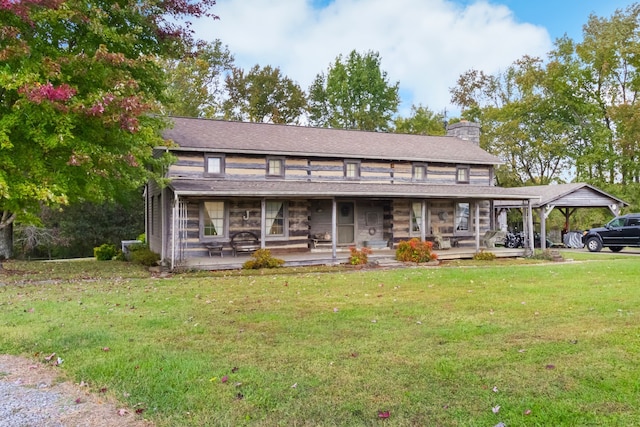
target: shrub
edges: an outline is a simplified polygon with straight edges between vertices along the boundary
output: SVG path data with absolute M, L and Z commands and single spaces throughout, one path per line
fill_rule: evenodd
M 492 252 L 481 250 L 480 252 L 476 253 L 473 257 L 474 260 L 487 261 L 492 261 L 496 259 L 496 255 Z
M 368 263 L 368 257 L 372 252 L 371 248 L 364 247 L 359 250 L 355 247 L 350 247 L 350 254 L 349 263 L 352 265 L 364 265 Z
M 396 259 L 403 262 L 411 262 L 422 263 L 431 261 L 437 259 L 437 255 L 432 251 L 433 247 L 433 242 L 422 241 L 417 238 L 413 238 L 408 241 L 402 241 L 400 242 L 396 251 Z
M 276 258 L 271 255 L 271 251 L 268 249 L 259 249 L 254 252 L 251 256 L 252 258 L 244 263 L 242 267 L 244 269 L 278 268 L 282 266 L 286 262 L 282 259 Z
M 129 246 L 131 262 L 139 264 L 150 267 L 155 266 L 160 259 L 160 256 L 156 253 L 150 250 L 148 247 L 144 246 L 140 247 L 140 244 L 136 244 L 137 247 L 133 250 Z
M 99 261 L 105 261 L 112 260 L 117 254 L 117 250 L 114 244 L 103 244 L 98 247 L 94 247 L 94 254 L 95 258 Z

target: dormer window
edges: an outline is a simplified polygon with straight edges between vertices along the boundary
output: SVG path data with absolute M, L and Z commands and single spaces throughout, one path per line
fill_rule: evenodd
M 284 165 L 284 158 L 276 157 L 268 157 L 267 160 L 267 177 L 284 177 L 285 172 Z
M 359 179 L 360 177 L 360 163 L 359 161 L 355 161 L 347 160 L 344 164 L 344 175 L 346 179 Z
M 225 167 L 224 156 L 215 154 L 206 154 L 205 157 L 205 176 L 219 176 L 224 175 Z
M 413 167 L 413 180 L 416 181 L 422 181 L 426 180 L 427 172 L 427 168 L 425 164 L 414 164 Z
M 459 183 L 469 183 L 470 179 L 470 170 L 469 166 L 458 166 L 456 170 L 456 182 Z

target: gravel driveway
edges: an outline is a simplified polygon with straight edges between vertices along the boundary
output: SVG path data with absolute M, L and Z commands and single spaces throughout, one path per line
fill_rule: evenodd
M 57 381 L 58 375 L 56 368 L 21 357 L 0 355 L 0 427 L 31 427 L 35 426 L 50 427 L 84 427 L 88 426 L 105 427 L 149 427 L 153 424 L 137 417 L 129 410 L 118 406 L 106 396 L 91 393 L 87 386 Z

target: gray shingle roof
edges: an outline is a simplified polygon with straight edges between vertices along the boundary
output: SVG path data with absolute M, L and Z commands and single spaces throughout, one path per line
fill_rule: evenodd
M 353 182 L 328 182 L 274 181 L 227 181 L 184 179 L 174 179 L 169 185 L 178 195 L 185 196 L 193 195 L 198 196 L 244 196 L 267 197 L 288 197 L 323 198 L 336 196 L 349 197 L 381 197 L 390 198 L 407 197 L 461 199 L 489 199 L 522 200 L 532 199 L 536 202 L 540 195 L 530 194 L 519 188 L 506 188 L 491 186 L 458 185 L 394 184 L 388 184 Z
M 319 128 L 258 123 L 234 122 L 204 119 L 172 117 L 174 126 L 163 133 L 165 138 L 173 141 L 178 145 L 177 150 L 191 150 L 263 154 L 374 159 L 495 165 L 501 163 L 500 159 L 488 153 L 473 143 L 456 137 L 444 136 L 427 136 Z
M 611 203 L 626 206 L 630 205 L 628 203 L 597 188 L 585 183 L 570 183 L 566 184 L 555 184 L 540 186 L 519 187 L 525 194 L 536 195 L 540 197 L 539 201 L 535 202 L 532 207 L 536 208 L 551 204 L 551 205 L 556 201 L 577 191 L 586 188 L 594 193 L 609 199 Z M 509 203 L 503 202 L 496 202 L 496 206 L 505 207 L 509 207 Z M 593 207 L 593 204 L 589 204 L 588 207 Z M 582 206 L 573 206 L 577 208 Z

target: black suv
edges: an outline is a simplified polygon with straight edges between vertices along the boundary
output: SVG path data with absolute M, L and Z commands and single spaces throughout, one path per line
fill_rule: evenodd
M 595 228 L 585 231 L 581 239 L 590 252 L 599 252 L 603 247 L 607 247 L 614 252 L 618 252 L 627 246 L 631 246 L 640 247 L 640 213 L 634 213 L 616 217 L 603 227 Z

